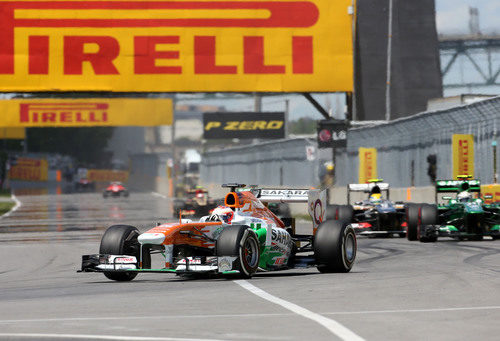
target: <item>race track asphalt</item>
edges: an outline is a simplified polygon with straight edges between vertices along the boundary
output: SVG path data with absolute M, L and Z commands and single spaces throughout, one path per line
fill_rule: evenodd
M 109 281 L 102 274 L 76 273 L 82 254 L 97 253 L 100 237 L 108 225 L 124 223 L 134 225 L 143 230 L 170 219 L 170 200 L 150 193 L 132 193 L 130 198 L 105 199 L 97 193 L 19 196 L 22 205 L 18 210 L 0 220 L 0 339 L 27 340 L 80 339 L 107 340 L 285 340 L 498 340 L 500 333 L 500 241 L 459 242 L 446 238 L 430 245 L 397 238 L 374 239 L 358 238 L 358 258 L 353 270 L 347 274 L 320 274 L 315 268 L 261 273 L 246 281 L 218 278 L 189 279 L 163 274 L 140 274 L 133 282 L 121 283 Z M 300 229 L 310 229 L 304 222 Z

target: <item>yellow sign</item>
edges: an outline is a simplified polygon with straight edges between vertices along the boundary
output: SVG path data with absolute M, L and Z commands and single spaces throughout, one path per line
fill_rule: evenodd
M 272 92 L 328 92 L 353 90 L 353 61 L 352 30 L 354 18 L 353 0 L 177 0 L 109 0 L 97 1 L 65 0 L 39 1 L 5 0 L 0 2 L 0 91 L 148 91 L 181 92 L 261 91 Z
M 481 195 L 485 202 L 489 204 L 492 203 L 496 202 L 500 202 L 500 184 L 491 184 L 489 185 L 481 185 Z M 486 196 L 491 196 L 491 198 L 483 198 Z
M 18 158 L 15 165 L 11 166 L 8 175 L 9 179 L 13 180 L 36 181 L 48 181 L 48 162 L 44 159 Z
M 452 138 L 452 145 L 453 167 L 453 178 L 457 180 L 460 175 L 468 175 L 472 178 L 474 178 L 474 139 L 473 135 L 465 134 L 454 134 Z
M 117 181 L 126 182 L 128 181 L 129 173 L 128 171 L 113 170 L 99 169 L 87 169 L 87 177 L 90 181 L 101 182 L 106 182 Z
M 378 177 L 377 174 L 377 152 L 376 148 L 365 148 L 359 147 L 359 183 L 368 183 L 370 179 L 374 179 Z
M 147 126 L 168 125 L 172 123 L 173 104 L 171 99 L 127 98 L 113 98 L 77 99 L 20 99 L 0 100 L 0 111 L 2 115 L 0 122 L 0 127 L 70 127 L 93 126 Z
M 26 135 L 25 128 L 0 128 L 0 139 L 25 139 Z

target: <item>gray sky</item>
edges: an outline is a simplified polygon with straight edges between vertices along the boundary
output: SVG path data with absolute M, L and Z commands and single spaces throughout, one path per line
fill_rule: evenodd
M 495 33 L 500 34 L 500 0 L 436 0 L 436 20 L 438 32 L 442 34 L 467 33 L 468 31 L 469 13 L 469 7 L 475 7 L 479 9 L 480 26 L 481 32 L 484 34 Z

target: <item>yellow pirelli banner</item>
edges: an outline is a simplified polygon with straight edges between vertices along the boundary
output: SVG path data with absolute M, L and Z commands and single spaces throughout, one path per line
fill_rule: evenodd
M 44 159 L 18 158 L 15 165 L 11 166 L 9 170 L 8 175 L 9 179 L 13 180 L 36 181 L 48 181 L 48 162 Z
M 354 0 L 168 0 L 103 0 L 99 1 L 67 0 L 38 1 L 4 0 L 0 2 L 0 91 L 147 91 L 180 92 L 262 91 L 271 92 L 328 92 L 353 90 L 353 32 Z
M 453 168 L 453 178 L 458 180 L 458 176 L 463 175 L 469 175 L 474 179 L 474 136 L 470 134 L 454 134 L 452 138 L 452 146 Z
M 500 202 L 500 184 L 490 184 L 488 185 L 481 185 L 481 195 L 486 203 L 489 203 Z M 491 198 L 483 198 L 486 196 L 491 196 Z
M 26 133 L 25 128 L 0 128 L 0 139 L 25 139 L 26 137 Z
M 378 177 L 377 172 L 377 152 L 376 148 L 366 148 L 360 147 L 358 155 L 359 155 L 359 183 L 367 183 L 371 179 L 375 179 Z
M 53 99 L 18 99 L 0 100 L 0 111 L 2 115 L 0 122 L 0 132 L 2 127 L 74 127 L 97 126 L 148 126 L 171 125 L 173 113 L 172 99 L 128 98 L 106 98 L 84 99 Z
M 126 182 L 128 181 L 129 173 L 128 171 L 113 170 L 99 169 L 87 169 L 87 177 L 90 181 L 101 182 L 106 182 L 117 181 Z

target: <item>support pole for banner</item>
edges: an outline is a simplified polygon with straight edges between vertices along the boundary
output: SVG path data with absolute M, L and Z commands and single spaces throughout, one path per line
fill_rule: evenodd
M 284 121 L 284 138 L 287 139 L 289 135 L 289 130 L 288 132 L 289 126 L 289 101 L 287 98 L 285 101 Z
M 331 118 L 329 115 L 328 111 L 323 108 L 311 95 L 310 93 L 303 93 L 303 95 L 318 111 L 323 117 L 327 120 Z
M 495 141 L 492 142 L 493 154 L 493 171 L 494 183 L 497 184 L 498 182 L 497 162 L 497 142 Z
M 262 96 L 261 94 L 256 92 L 255 94 L 254 92 L 254 111 L 257 112 L 261 112 L 262 110 Z
M 172 158 L 173 164 L 171 172 L 171 177 L 172 181 L 168 183 L 170 184 L 172 188 L 173 197 L 176 197 L 177 176 L 176 167 L 177 163 L 176 150 L 175 134 L 176 130 L 175 128 L 176 122 L 176 96 L 175 93 L 172 99 L 173 111 L 171 134 L 172 142 L 171 140 L 172 146 L 171 150 L 172 152 Z M 175 217 L 175 213 L 174 211 L 174 215 Z

